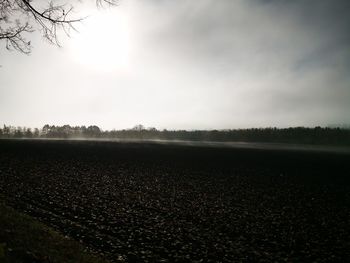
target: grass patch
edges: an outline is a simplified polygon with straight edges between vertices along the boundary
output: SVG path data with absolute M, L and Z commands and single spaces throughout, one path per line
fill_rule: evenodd
M 0 263 L 7 263 L 31 262 L 40 263 L 56 263 L 60 262 L 69 263 L 106 263 L 107 261 L 85 252 L 83 247 L 79 242 L 65 237 L 52 229 L 28 216 L 20 213 L 0 202 Z

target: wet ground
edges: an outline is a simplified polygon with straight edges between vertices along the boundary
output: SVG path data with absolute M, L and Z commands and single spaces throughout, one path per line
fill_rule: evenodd
M 344 153 L 275 149 L 234 148 L 213 146 L 171 145 L 151 143 L 132 143 L 68 141 L 32 141 L 0 140 L 0 194 L 7 204 L 34 217 L 83 243 L 87 247 L 116 262 L 265 262 L 276 261 L 311 262 L 345 262 L 350 260 L 350 154 Z

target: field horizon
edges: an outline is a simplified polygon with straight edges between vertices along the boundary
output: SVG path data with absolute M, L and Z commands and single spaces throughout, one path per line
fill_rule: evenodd
M 255 128 L 245 129 L 211 130 L 157 130 L 155 127 L 147 128 L 142 125 L 137 125 L 131 129 L 115 130 L 101 130 L 97 125 L 83 126 L 72 126 L 68 125 L 58 126 L 46 124 L 41 128 L 30 129 L 25 127 L 3 126 L 0 130 L 0 138 L 39 138 L 43 139 L 47 138 L 56 139 L 84 139 L 126 141 L 166 141 L 173 142 L 177 141 L 182 142 L 206 142 L 219 143 L 223 142 L 238 143 L 263 143 L 278 144 L 311 145 L 340 146 L 350 146 L 350 129 L 346 128 L 332 127 L 323 127 L 317 126 L 313 128 L 301 127 L 279 128 Z

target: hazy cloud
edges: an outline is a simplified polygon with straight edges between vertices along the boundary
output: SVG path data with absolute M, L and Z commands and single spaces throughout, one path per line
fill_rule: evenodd
M 98 73 L 74 64 L 70 58 L 67 49 L 57 50 L 37 41 L 33 56 L 24 58 L 18 55 L 1 53 L 0 86 L 0 122 L 30 125 L 49 123 L 95 123 L 106 128 L 129 127 L 137 123 L 164 128 L 228 128 L 262 126 L 324 125 L 350 122 L 350 32 L 350 2 L 338 0 L 279 1 L 275 0 L 204 0 L 198 1 L 182 0 L 174 1 L 166 0 L 128 1 L 124 0 L 117 10 L 129 16 L 132 42 L 130 73 Z

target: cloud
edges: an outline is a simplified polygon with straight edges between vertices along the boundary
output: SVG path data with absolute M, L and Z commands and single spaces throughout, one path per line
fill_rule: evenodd
M 227 113 L 241 112 L 244 119 L 235 120 L 241 125 L 254 126 L 254 122 L 269 125 L 288 125 L 299 124 L 303 125 L 320 123 L 324 125 L 334 120 L 348 122 L 349 107 L 347 101 L 350 96 L 348 72 L 350 55 L 349 40 L 350 10 L 348 1 L 209 1 L 185 1 L 161 2 L 155 1 L 150 12 L 155 19 L 146 29 L 149 41 L 148 45 L 170 61 L 179 61 L 180 67 L 197 68 L 202 69 L 203 74 L 211 74 L 211 80 L 222 78 L 220 87 L 211 87 L 203 86 L 203 95 L 217 91 L 221 99 L 217 107 L 222 103 L 226 104 Z M 231 125 L 236 121 L 226 118 L 227 124 Z M 246 102 L 237 104 L 237 100 Z M 231 102 L 226 98 L 232 98 Z
M 181 0 L 150 0 L 140 1 L 132 0 L 121 2 L 118 12 L 125 12 L 130 21 L 130 35 L 133 40 L 131 70 L 128 74 L 112 73 L 100 74 L 74 64 L 65 49 L 58 51 L 38 43 L 32 57 L 25 60 L 16 56 L 6 55 L 1 63 L 16 68 L 15 72 L 0 69 L 0 90 L 4 104 L 0 105 L 0 119 L 10 123 L 11 118 L 5 116 L 8 112 L 18 124 L 26 120 L 38 123 L 43 119 L 48 122 L 86 123 L 96 123 L 105 128 L 117 128 L 130 127 L 137 123 L 163 128 L 230 128 L 263 126 L 326 125 L 334 123 L 350 123 L 350 32 L 350 1 L 334 0 L 283 1 L 279 0 L 203 0 L 199 1 Z M 23 108 L 28 108 L 33 116 L 43 109 L 37 105 L 47 105 L 45 117 L 30 117 L 22 113 L 21 107 L 17 107 L 18 98 L 26 98 L 20 101 Z M 34 105 L 27 101 L 38 101 Z M 36 82 L 39 77 L 45 81 Z

